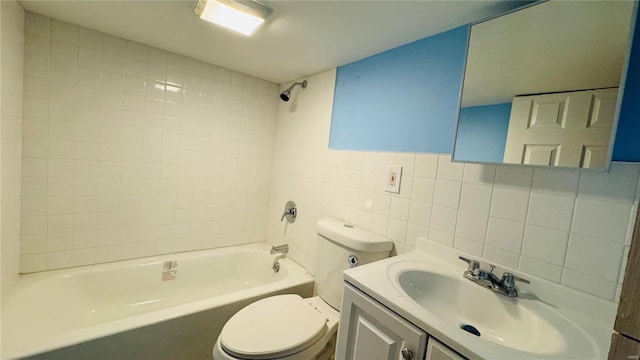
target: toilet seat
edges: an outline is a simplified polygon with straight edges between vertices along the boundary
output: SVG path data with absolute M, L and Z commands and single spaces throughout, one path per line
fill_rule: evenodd
M 328 331 L 327 318 L 298 295 L 294 294 L 288 294 L 266 298 L 252 303 L 238 312 L 226 323 L 221 332 L 219 340 L 220 345 L 225 352 L 234 357 L 245 359 L 273 359 L 275 355 L 283 357 L 302 351 L 316 342 Z

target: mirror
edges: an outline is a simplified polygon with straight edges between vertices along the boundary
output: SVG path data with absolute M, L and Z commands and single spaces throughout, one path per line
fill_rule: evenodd
M 621 93 L 621 80 L 628 56 L 634 1 L 561 1 L 549 0 L 473 25 L 471 29 L 453 159 L 462 162 L 500 163 L 605 169 L 609 166 L 612 150 L 612 131 L 616 126 Z

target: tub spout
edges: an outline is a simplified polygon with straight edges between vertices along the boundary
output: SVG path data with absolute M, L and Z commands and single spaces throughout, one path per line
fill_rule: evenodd
M 287 244 L 282 244 L 284 245 L 272 246 L 270 253 L 273 255 L 277 253 L 281 253 L 284 254 L 288 253 L 289 247 Z

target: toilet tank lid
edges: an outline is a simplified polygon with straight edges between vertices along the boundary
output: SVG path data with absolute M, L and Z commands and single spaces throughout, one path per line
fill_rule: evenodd
M 317 225 L 317 230 L 320 235 L 334 242 L 355 250 L 372 253 L 389 252 L 392 248 L 393 244 L 391 240 L 387 238 L 340 220 L 331 218 L 319 219 Z

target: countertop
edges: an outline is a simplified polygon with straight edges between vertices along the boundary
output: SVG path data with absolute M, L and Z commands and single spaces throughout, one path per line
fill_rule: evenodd
M 566 339 L 564 349 L 556 353 L 535 353 L 516 350 L 482 339 L 463 331 L 457 326 L 439 317 L 420 306 L 403 292 L 397 284 L 398 275 L 404 271 L 421 270 L 462 277 L 467 264 L 457 259 L 459 255 L 477 259 L 472 255 L 420 238 L 421 245 L 418 250 L 345 271 L 344 276 L 345 280 L 459 353 L 470 359 L 607 359 L 609 345 L 617 304 L 546 280 L 503 267 L 497 267 L 495 271 L 508 271 L 531 280 L 531 284 L 518 286 L 521 296 L 512 300 L 532 310 L 540 309 L 554 311 L 563 321 L 550 321 Z M 487 309 L 487 311 L 498 311 L 501 309 Z M 482 291 L 491 291 L 486 289 L 478 289 Z

